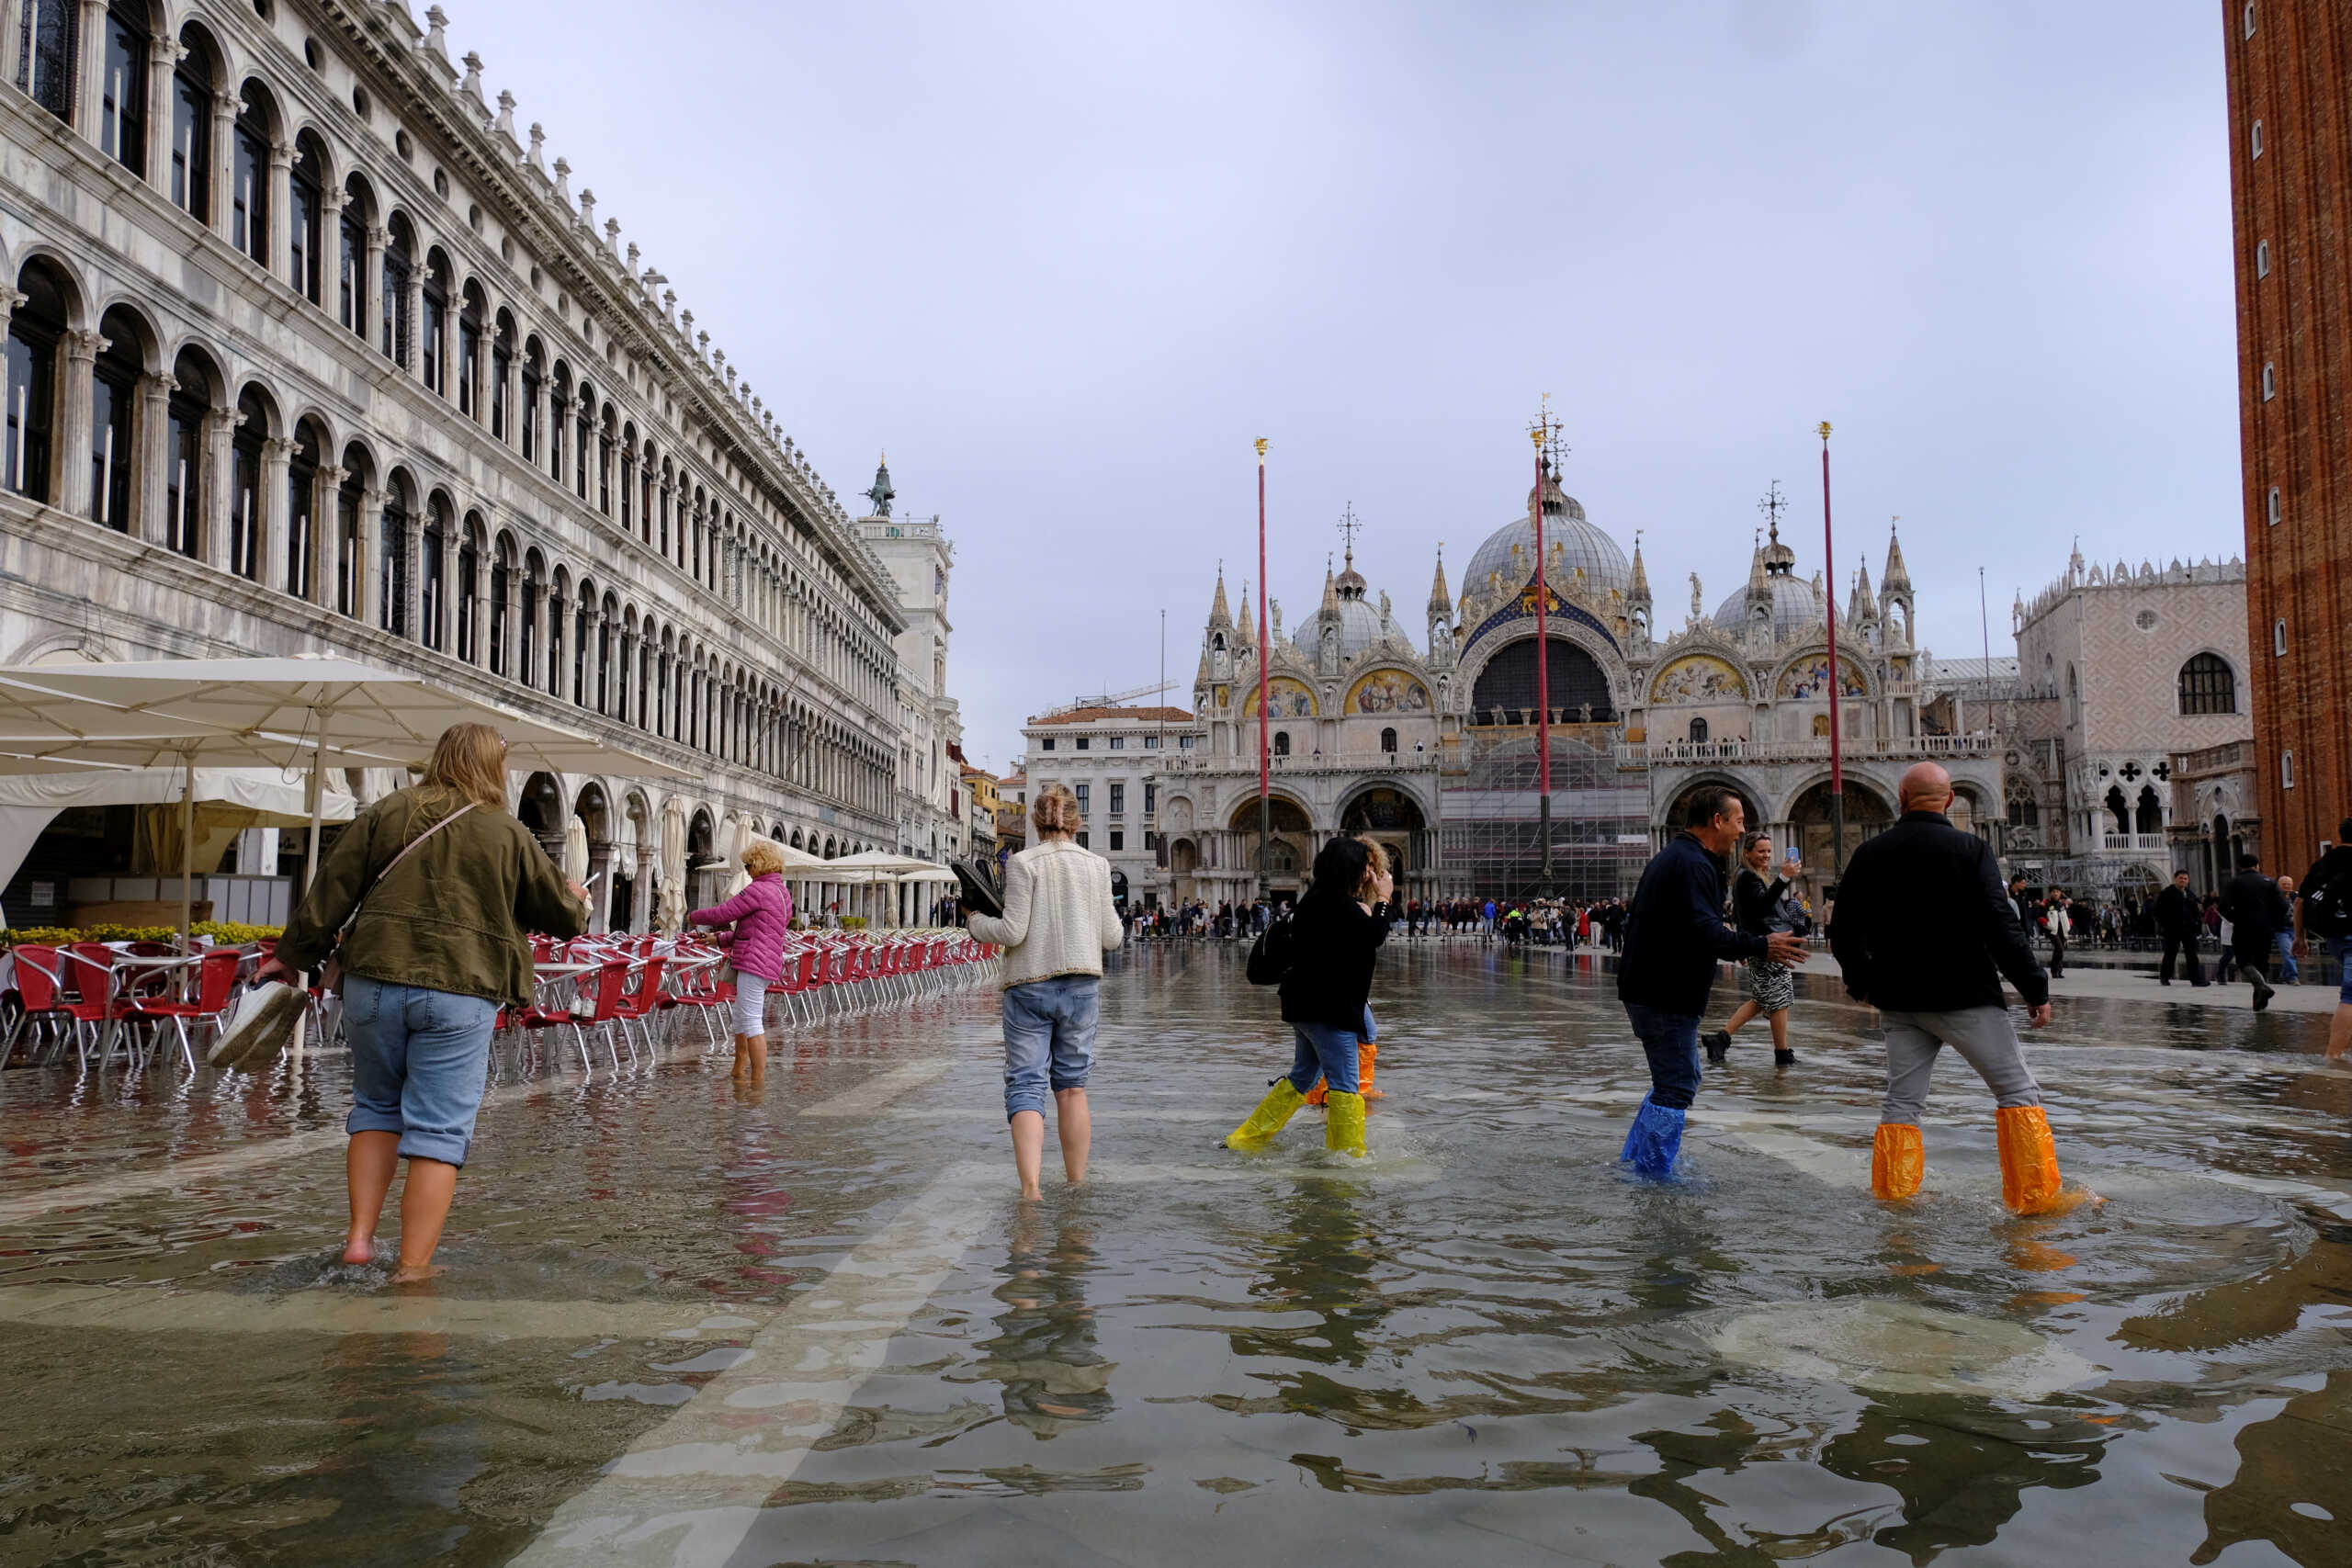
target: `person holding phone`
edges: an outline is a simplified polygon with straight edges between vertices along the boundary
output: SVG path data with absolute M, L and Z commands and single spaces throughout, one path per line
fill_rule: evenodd
M 1740 867 L 1733 886 L 1734 926 L 1751 936 L 1767 937 L 1776 932 L 1804 935 L 1808 922 L 1797 908 L 1791 890 L 1802 866 L 1793 853 L 1781 863 L 1779 877 L 1765 881 L 1775 846 L 1770 834 L 1759 830 L 1747 833 L 1737 854 Z M 1793 999 L 1794 983 L 1792 968 L 1770 956 L 1752 956 L 1746 961 L 1743 983 L 1747 994 L 1724 1027 L 1704 1038 L 1710 1064 L 1724 1064 L 1736 1032 L 1759 1014 L 1767 1018 L 1773 1041 L 1775 1068 L 1793 1066 L 1797 1061 L 1789 1044 L 1788 1014 Z
M 732 927 L 725 941 L 735 974 L 732 1015 L 734 1055 L 731 1076 L 738 1084 L 763 1082 L 766 1061 L 765 1004 L 768 988 L 780 984 L 784 971 L 784 952 L 794 914 L 794 902 L 782 874 L 786 865 L 781 845 L 761 838 L 744 849 L 741 864 L 751 882 L 738 894 L 719 906 L 694 910 L 685 918 L 691 926 Z

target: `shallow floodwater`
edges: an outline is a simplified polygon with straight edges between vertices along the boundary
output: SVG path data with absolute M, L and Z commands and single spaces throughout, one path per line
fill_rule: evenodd
M 1015 1203 L 1002 1126 L 993 995 L 984 990 L 777 1035 L 763 1102 L 738 1103 L 721 1064 L 685 1049 L 633 1070 L 503 1055 L 434 1284 L 403 1292 L 333 1261 L 342 1227 L 342 1059 L 316 1056 L 266 1080 L 17 1070 L 0 1077 L 0 1558 L 7 1564 L 999 1563 L 1409 1562 L 2352 1563 L 2352 1074 L 2321 1066 L 2325 1020 L 2130 1002 L 2069 1001 L 2032 1049 L 2069 1182 L 2104 1200 L 2038 1221 L 2002 1212 L 1989 1099 L 1956 1057 L 1939 1064 L 1922 1198 L 1882 1206 L 1867 1191 L 1881 1067 L 1866 1013 L 1811 979 L 1794 1014 L 1802 1066 L 1776 1076 L 1760 1024 L 1706 1080 L 1677 1185 L 1634 1185 L 1613 1158 L 1646 1077 L 1594 959 L 1399 944 L 1374 989 L 1383 1037 L 1366 1162 L 1334 1162 L 1309 1111 L 1262 1157 L 1216 1147 L 1290 1058 L 1270 995 L 1244 985 L 1237 952 L 1206 946 L 1136 952 L 1108 979 L 1095 1074 L 1095 1179 L 1035 1204 Z

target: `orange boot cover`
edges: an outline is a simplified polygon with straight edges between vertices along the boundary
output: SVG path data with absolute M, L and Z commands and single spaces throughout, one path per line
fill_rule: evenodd
M 1908 1199 L 1917 1193 L 1921 1183 L 1924 1163 L 1924 1150 L 1921 1131 L 1915 1124 L 1880 1123 L 1876 1131 L 1871 1168 L 1871 1183 L 1874 1195 L 1883 1200 Z
M 2014 1213 L 2030 1214 L 2054 1213 L 2071 1205 L 2065 1200 L 2051 1133 L 2041 1106 L 1999 1107 L 1996 1111 L 1999 1158 L 2002 1171 L 2004 1202 Z
M 1377 1045 L 1371 1043 L 1360 1043 L 1358 1047 L 1359 1064 L 1359 1092 L 1364 1100 L 1385 1098 L 1385 1093 L 1374 1088 Z
M 1304 1098 L 1304 1104 L 1319 1107 L 1326 1105 L 1329 1088 L 1328 1081 L 1318 1078 L 1313 1088 Z

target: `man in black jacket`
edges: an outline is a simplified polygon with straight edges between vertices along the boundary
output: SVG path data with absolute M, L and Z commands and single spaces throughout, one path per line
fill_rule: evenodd
M 1795 968 L 1807 954 L 1804 941 L 1784 931 L 1759 938 L 1734 930 L 1724 921 L 1723 860 L 1745 831 L 1744 807 L 1736 795 L 1723 786 L 1706 786 L 1694 793 L 1686 810 L 1686 829 L 1653 859 L 1644 872 L 1627 918 L 1618 980 L 1619 996 L 1647 1055 L 1653 1082 L 1620 1156 L 1644 1176 L 1660 1180 L 1671 1174 L 1688 1110 L 1700 1082 L 1698 1032 L 1719 962 L 1763 956 Z
M 2160 968 L 2160 983 L 2169 987 L 2174 977 L 2176 951 L 2181 954 L 2190 985 L 2201 988 L 2207 985 L 2196 950 L 2199 911 L 2196 897 L 2189 890 L 2189 872 L 2176 871 L 2172 884 L 2159 894 L 2154 902 L 2154 919 L 2164 944 Z
M 2223 915 L 2233 922 L 2233 949 L 2238 967 L 2245 972 L 2254 988 L 2253 1006 L 2256 1011 L 2266 1010 L 2274 993 L 2266 973 L 2277 933 L 2291 925 L 2284 898 L 2274 880 L 2260 874 L 2258 855 L 2242 852 L 2237 859 L 2238 872 L 2222 892 L 2221 903 Z
M 1849 863 L 1832 945 L 1849 994 L 1878 1008 L 1889 1054 L 1889 1087 L 1874 1144 L 1871 1185 L 1881 1199 L 1908 1198 L 1917 1190 L 1925 1160 L 1919 1126 L 1935 1059 L 1942 1043 L 1953 1045 L 1994 1090 L 2005 1201 L 2018 1213 L 2048 1213 L 2065 1204 L 2038 1084 L 2026 1065 L 1999 987 L 2005 975 L 2025 999 L 2031 1026 L 2046 1025 L 2050 1017 L 2049 985 L 2003 886 L 1990 844 L 1973 833 L 1952 828 L 1945 815 L 1954 795 L 1947 773 L 1924 761 L 1905 773 L 1900 786 L 1901 820 L 1862 844 Z

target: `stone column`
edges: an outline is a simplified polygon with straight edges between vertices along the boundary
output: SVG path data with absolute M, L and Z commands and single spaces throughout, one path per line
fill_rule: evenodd
M 422 617 L 423 597 L 423 542 L 429 513 L 420 512 L 410 513 L 404 548 L 404 588 L 402 599 L 402 618 L 409 638 L 421 644 L 424 642 L 424 626 Z
M 132 536 L 159 547 L 168 547 L 168 399 L 178 384 L 169 374 L 141 376 L 134 415 L 135 469 L 133 490 L 134 514 L 130 530 Z
M 151 35 L 146 102 L 147 145 L 145 149 L 146 178 L 151 186 L 169 201 L 174 73 L 184 53 L 177 41 L 165 32 Z
M 543 473 L 550 470 L 552 457 L 549 447 L 552 412 L 550 366 L 543 366 L 530 412 L 531 422 L 537 434 L 537 445 L 531 459 Z
M 264 441 L 259 484 L 259 537 L 257 581 L 275 591 L 287 592 L 291 548 L 291 518 L 288 489 L 292 443 L 282 438 L 271 437 Z
M 404 290 L 405 314 L 410 329 L 409 363 L 406 367 L 409 378 L 419 385 L 424 383 L 425 358 L 421 339 L 422 259 L 412 257 L 412 266 Z
M 647 934 L 653 931 L 653 918 L 657 902 L 655 888 L 657 866 L 657 849 L 643 840 L 642 832 L 649 824 L 640 824 L 640 836 L 636 848 L 635 871 L 632 886 L 631 934 Z
M 494 540 L 485 536 L 481 551 L 476 555 L 476 574 L 469 637 L 474 665 L 486 671 L 489 667 L 489 633 L 492 596 L 490 591 L 490 579 L 495 564 Z
M 62 466 L 52 461 L 61 480 L 57 491 L 61 509 L 74 514 L 96 517 L 96 497 L 92 494 L 94 360 L 106 348 L 107 342 L 96 332 L 77 329 L 65 333 L 56 443 L 62 450 Z
M 383 307 L 384 258 L 389 240 L 389 231 L 381 227 L 371 227 L 366 231 L 361 337 L 371 345 L 380 346 Z
M 215 409 L 205 414 L 202 426 L 203 475 L 198 510 L 202 536 L 201 558 L 217 570 L 230 570 L 230 540 L 233 475 L 232 435 L 242 418 L 233 409 Z
M 232 239 L 231 214 L 232 204 L 232 178 L 233 127 L 239 101 L 232 93 L 214 94 L 208 183 L 211 193 L 211 228 L 224 242 Z
M 268 271 L 280 281 L 290 281 L 291 234 L 293 220 L 290 204 L 290 169 L 293 154 L 290 144 L 272 144 L 269 156 L 267 204 L 271 229 L 267 238 Z
M 357 590 L 355 607 L 362 623 L 371 628 L 381 626 L 383 593 L 379 564 L 382 535 L 382 513 L 387 492 L 379 489 L 367 488 L 361 491 L 357 539 L 355 546 L 358 558 L 354 569 Z
M 343 187 L 329 185 L 321 191 L 318 242 L 321 285 L 320 306 L 340 324 L 341 246 L 341 217 L 349 197 Z
M 80 0 L 74 125 L 86 141 L 101 146 L 101 122 L 103 85 L 106 53 L 107 0 Z M 23 0 L 19 1 L 16 19 L 21 17 Z
M 311 566 L 310 604 L 332 611 L 338 603 L 338 589 L 341 571 L 339 492 L 347 470 L 328 463 L 316 469 L 313 481 L 311 511 Z

